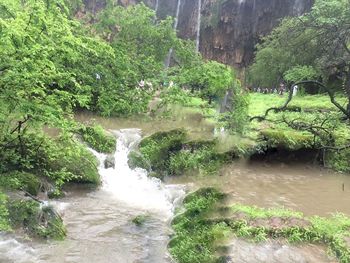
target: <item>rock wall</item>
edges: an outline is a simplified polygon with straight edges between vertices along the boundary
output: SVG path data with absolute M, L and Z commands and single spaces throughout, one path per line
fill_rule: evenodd
M 279 23 L 281 19 L 287 16 L 296 16 L 308 11 L 313 4 L 313 0 L 202 0 L 201 8 L 199 11 L 199 0 L 180 0 L 181 2 L 178 25 L 178 35 L 182 38 L 196 40 L 198 17 L 198 12 L 201 11 L 201 23 L 199 49 L 205 58 L 216 60 L 235 67 L 241 68 L 245 67 L 251 63 L 254 55 L 254 48 L 261 37 L 267 35 Z M 152 8 L 157 7 L 157 17 L 163 18 L 169 15 L 175 17 L 177 5 L 177 0 L 144 0 L 143 2 Z M 118 0 L 118 3 L 124 6 L 143 1 L 141 0 Z M 104 0 L 84 0 L 91 7 L 92 2 L 99 7 L 102 5 L 97 3 L 106 1 Z

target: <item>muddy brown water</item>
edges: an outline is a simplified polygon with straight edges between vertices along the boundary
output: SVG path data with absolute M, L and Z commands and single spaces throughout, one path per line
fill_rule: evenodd
M 171 233 L 170 217 L 175 206 L 173 194 L 179 195 L 179 189 L 185 188 L 191 190 L 204 186 L 215 186 L 230 194 L 230 201 L 265 207 L 282 206 L 303 212 L 307 215 L 320 215 L 327 216 L 337 211 L 350 215 L 350 177 L 323 170 L 317 167 L 298 164 L 271 164 L 260 162 L 237 162 L 223 167 L 219 176 L 186 176 L 170 178 L 164 183 L 149 180 L 143 171 L 131 171 L 126 165 L 126 146 L 116 151 L 116 162 L 121 164 L 114 170 L 101 170 L 101 176 L 106 179 L 103 187 L 93 190 L 69 188 L 65 198 L 52 202 L 60 210 L 68 230 L 67 240 L 60 242 L 42 242 L 19 239 L 14 235 L 0 235 L 0 263 L 64 262 L 71 263 L 110 263 L 161 263 L 172 262 L 166 247 Z M 335 260 L 327 256 L 325 247 L 316 245 L 305 245 L 295 246 L 278 241 L 272 241 L 256 244 L 232 238 L 229 243 L 229 255 L 228 262 L 246 262 L 250 263 L 261 262 L 296 262 L 334 262 Z M 143 136 L 157 131 L 178 128 L 186 128 L 193 139 L 212 139 L 215 129 L 213 124 L 207 121 L 198 113 L 189 114 L 180 110 L 173 119 L 154 120 L 142 118 L 125 119 L 117 118 L 102 118 L 86 113 L 77 114 L 77 119 L 82 122 L 93 121 L 112 131 L 129 128 L 140 128 Z M 131 222 L 134 217 L 145 213 L 149 218 L 143 227 L 137 227 Z M 138 130 L 121 131 L 130 140 L 134 143 Z M 236 139 L 226 137 L 221 141 L 226 142 Z M 125 145 L 131 145 L 129 140 Z
M 248 205 L 254 205 L 262 207 L 284 207 L 302 212 L 307 216 L 318 215 L 327 217 L 334 213 L 340 212 L 350 216 L 350 176 L 336 173 L 319 167 L 300 164 L 287 164 L 279 163 L 269 164 L 262 162 L 239 161 L 225 166 L 220 172 L 220 176 L 185 176 L 168 178 L 168 183 L 190 184 L 193 189 L 200 187 L 211 186 L 215 186 L 229 194 L 230 201 L 233 203 L 240 203 Z

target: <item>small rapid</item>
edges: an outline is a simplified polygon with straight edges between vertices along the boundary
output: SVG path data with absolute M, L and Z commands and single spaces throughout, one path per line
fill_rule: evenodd
M 128 161 L 128 155 L 130 151 L 136 147 L 141 138 L 141 131 L 137 129 L 126 129 L 115 132 L 118 138 L 117 143 L 117 147 L 114 158 L 115 160 L 115 168 L 106 169 L 104 166 L 104 160 L 106 159 L 106 155 L 98 153 L 92 150 L 95 155 L 99 160 L 100 164 L 99 171 L 103 182 L 102 186 L 102 190 L 107 192 L 120 201 L 142 211 L 150 211 L 159 213 L 164 215 L 164 219 L 168 219 L 172 216 L 175 202 L 176 204 L 184 194 L 183 190 L 179 187 L 170 185 L 166 186 L 162 184 L 160 179 L 148 177 L 147 171 L 137 168 L 133 170 L 129 168 Z
M 68 231 L 68 235 L 65 241 L 57 242 L 46 242 L 22 240 L 13 235 L 0 236 L 0 263 L 7 263 L 22 262 L 29 263 L 39 263 L 44 262 L 59 263 L 63 262 L 82 263 L 88 263 L 92 262 L 99 263 L 162 263 L 171 262 L 167 249 L 167 244 L 171 233 L 170 226 L 170 221 L 173 215 L 175 206 L 185 194 L 184 187 L 180 185 L 165 185 L 158 179 L 148 177 L 147 172 L 142 169 L 130 169 L 128 165 L 128 153 L 136 147 L 141 138 L 141 129 L 124 129 L 115 132 L 117 139 L 117 148 L 114 155 L 115 161 L 115 168 L 104 168 L 104 161 L 107 155 L 91 150 L 100 161 L 99 172 L 101 176 L 102 185 L 99 189 L 92 191 L 88 189 L 76 186 L 68 189 L 66 197 L 51 204 L 62 210 L 62 215 Z M 143 226 L 136 226 L 132 221 L 135 217 L 142 215 L 148 216 Z

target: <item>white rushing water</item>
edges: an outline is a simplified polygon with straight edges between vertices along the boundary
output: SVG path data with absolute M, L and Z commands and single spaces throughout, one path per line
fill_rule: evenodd
M 72 263 L 133 263 L 137 262 L 148 263 L 167 263 L 171 261 L 167 252 L 167 245 L 171 231 L 169 225 L 176 205 L 185 195 L 184 187 L 180 185 L 165 185 L 158 179 L 149 177 L 144 169 L 130 169 L 128 165 L 128 153 L 136 147 L 141 138 L 141 131 L 137 129 L 126 129 L 115 132 L 117 139 L 117 146 L 115 154 L 115 168 L 104 168 L 104 161 L 107 155 L 91 150 L 100 161 L 99 170 L 103 185 L 97 190 L 80 189 L 70 190 L 65 198 L 50 203 L 63 213 L 63 218 L 69 234 L 64 242 L 45 242 L 22 240 L 13 235 L 0 235 L 0 263 L 42 263 L 46 262 L 55 263 L 67 262 Z M 146 215 L 147 219 L 143 226 L 137 227 L 131 220 L 139 215 Z
M 115 154 L 115 168 L 106 169 L 104 166 L 104 162 L 106 155 L 98 153 L 94 151 L 95 156 L 99 159 L 100 163 L 99 172 L 103 182 L 102 190 L 108 192 L 114 197 L 128 205 L 146 211 L 159 212 L 167 216 L 164 218 L 169 218 L 173 214 L 174 204 L 185 194 L 180 186 L 164 186 L 160 179 L 148 177 L 147 171 L 139 168 L 133 170 L 128 167 L 128 153 L 135 148 L 141 139 L 141 131 L 137 129 L 127 129 L 116 132 L 118 137 L 117 144 L 117 148 Z
M 201 12 L 202 4 L 202 0 L 198 0 L 198 6 L 197 23 L 197 27 L 196 31 L 197 29 L 196 36 L 196 49 L 197 53 L 199 51 L 200 39 L 201 22 Z

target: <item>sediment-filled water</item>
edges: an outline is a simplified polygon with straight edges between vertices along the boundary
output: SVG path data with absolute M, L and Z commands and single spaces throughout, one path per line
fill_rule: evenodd
M 214 126 L 195 114 L 171 120 L 155 121 L 145 121 L 126 119 L 113 119 L 95 118 L 96 122 L 113 131 L 117 138 L 117 147 L 115 155 L 115 168 L 104 169 L 103 162 L 107 155 L 94 152 L 101 164 L 99 170 L 103 183 L 99 189 L 91 190 L 75 186 L 68 189 L 66 197 L 52 203 L 61 212 L 68 231 L 68 236 L 65 241 L 55 242 L 32 241 L 20 239 L 13 235 L 0 235 L 0 262 L 9 263 L 60 262 L 133 263 L 155 263 L 172 262 L 167 251 L 167 244 L 171 233 L 170 222 L 176 206 L 181 203 L 181 199 L 185 194 L 185 189 L 196 189 L 203 186 L 216 186 L 230 195 L 230 202 L 265 207 L 282 206 L 303 212 L 307 215 L 319 215 L 328 216 L 336 211 L 350 215 L 350 177 L 342 175 L 313 166 L 291 163 L 237 162 L 223 167 L 218 176 L 200 176 L 196 175 L 171 178 L 164 183 L 147 177 L 147 173 L 141 169 L 131 170 L 127 164 L 127 153 L 136 146 L 142 136 L 158 131 L 185 127 L 192 138 L 211 138 L 214 133 Z M 278 241 L 253 244 L 237 239 L 232 239 L 229 245 L 232 262 L 296 262 L 334 262 L 334 259 L 328 257 L 324 246 L 310 245 L 295 246 Z M 144 226 L 136 226 L 131 220 L 140 215 L 148 215 Z M 90 121 L 92 116 L 83 114 L 77 117 L 81 121 Z M 124 129 L 129 127 L 139 127 L 143 130 Z
M 167 252 L 167 245 L 171 231 L 169 225 L 174 212 L 175 205 L 180 202 L 185 193 L 182 185 L 164 185 L 157 179 L 148 178 L 146 171 L 139 169 L 131 170 L 127 165 L 129 151 L 134 148 L 141 137 L 139 129 L 128 129 L 115 132 L 118 138 L 115 156 L 115 168 L 105 169 L 103 165 L 105 155 L 94 152 L 100 161 L 99 171 L 103 182 L 100 189 L 93 191 L 85 189 L 69 189 L 66 197 L 52 204 L 60 209 L 68 231 L 68 236 L 66 240 L 61 242 L 45 242 L 20 240 L 13 236 L 0 236 L 0 261 L 5 263 L 16 262 L 36 263 L 41 262 L 103 263 L 107 262 L 124 263 L 139 263 L 143 262 L 154 263 L 172 262 Z M 131 220 L 140 215 L 146 215 L 146 220 L 143 226 L 136 226 Z

